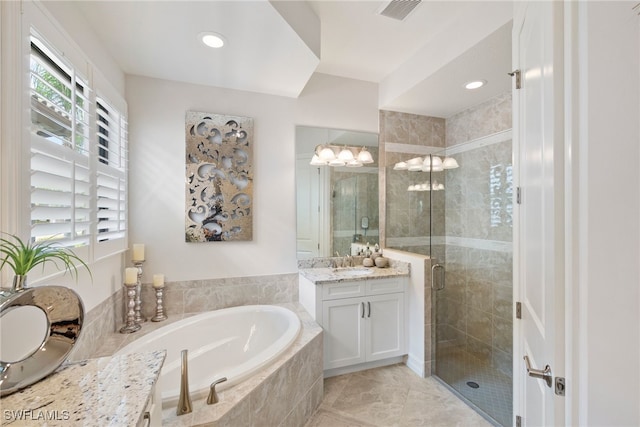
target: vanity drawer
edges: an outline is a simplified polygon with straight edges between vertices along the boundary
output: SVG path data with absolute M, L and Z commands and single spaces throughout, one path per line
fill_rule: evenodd
M 342 282 L 322 285 L 322 300 L 329 300 L 353 297 L 364 296 L 365 294 L 365 281 L 355 281 L 351 282 Z
M 404 278 L 400 277 L 396 277 L 392 278 L 386 278 L 367 280 L 366 283 L 366 291 L 367 295 L 372 295 L 385 294 L 405 291 L 405 282 Z

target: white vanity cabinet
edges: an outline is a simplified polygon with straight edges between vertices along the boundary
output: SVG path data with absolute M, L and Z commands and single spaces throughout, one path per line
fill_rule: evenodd
M 344 281 L 335 283 L 316 284 L 300 275 L 300 299 L 302 304 L 324 329 L 324 370 L 329 370 L 392 358 L 406 354 L 405 332 L 406 320 L 406 277 L 393 277 L 352 281 Z

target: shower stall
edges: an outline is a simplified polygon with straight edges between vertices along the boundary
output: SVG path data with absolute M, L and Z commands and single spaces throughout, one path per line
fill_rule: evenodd
M 501 426 L 512 425 L 512 232 L 513 190 L 512 184 L 511 97 L 506 94 L 477 107 L 446 119 L 383 112 L 381 121 L 385 126 L 386 153 L 385 170 L 386 247 L 429 256 L 433 272 L 430 292 L 431 316 L 431 373 L 471 405 Z M 407 127 L 407 121 L 416 121 L 416 145 L 395 143 L 390 135 L 392 124 L 397 120 Z

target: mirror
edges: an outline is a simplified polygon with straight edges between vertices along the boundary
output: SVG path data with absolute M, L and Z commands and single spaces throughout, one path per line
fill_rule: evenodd
M 296 191 L 297 213 L 297 259 L 301 259 L 358 253 L 368 243 L 372 246 L 379 242 L 378 175 L 378 135 L 373 133 L 301 126 L 296 126 Z M 356 159 L 364 146 L 373 158 L 373 162 L 350 166 L 311 165 L 312 158 L 325 146 L 330 146 L 337 156 L 346 146 Z

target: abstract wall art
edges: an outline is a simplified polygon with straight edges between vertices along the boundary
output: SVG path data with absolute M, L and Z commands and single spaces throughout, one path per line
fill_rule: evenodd
M 247 241 L 252 239 L 253 193 L 253 158 L 252 154 L 253 136 L 253 118 L 231 116 L 189 111 L 186 115 L 186 221 L 185 238 L 187 242 L 232 241 Z

